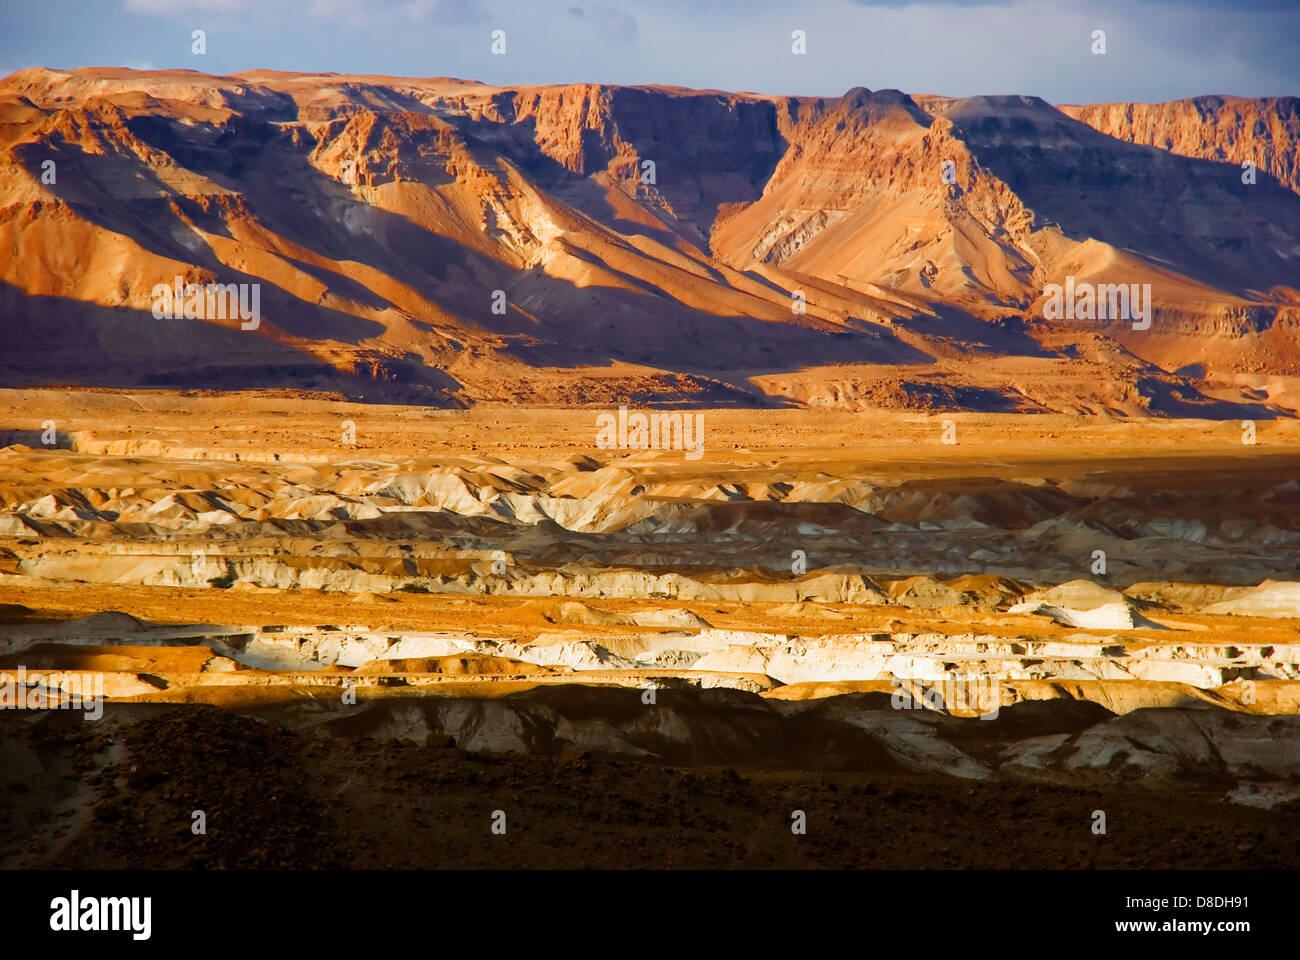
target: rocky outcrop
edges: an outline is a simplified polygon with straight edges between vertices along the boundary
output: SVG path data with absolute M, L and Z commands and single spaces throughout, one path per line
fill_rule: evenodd
M 1231 163 L 1241 167 L 1246 161 L 1293 190 L 1300 193 L 1300 97 L 1251 98 L 1216 96 L 1203 96 L 1160 103 L 1114 103 L 1060 106 L 1059 110 L 1107 135 L 1133 143 L 1157 147 L 1180 155 Z

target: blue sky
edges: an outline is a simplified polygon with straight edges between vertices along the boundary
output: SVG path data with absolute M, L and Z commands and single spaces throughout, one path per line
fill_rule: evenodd
M 223 74 L 251 68 L 463 77 L 496 84 L 577 82 L 658 83 L 775 93 L 836 96 L 855 86 L 955 95 L 1031 93 L 1057 103 L 1121 100 L 1155 101 L 1202 94 L 1300 95 L 1300 0 L 1260 0 L 1218 3 L 1207 0 L 1018 0 L 921 3 L 904 0 L 598 0 L 101 0 L 97 2 L 0 0 L 0 76 L 29 65 L 62 68 L 96 65 L 185 68 Z M 795 57 L 790 49 L 792 30 L 804 30 L 808 54 Z M 194 28 L 206 31 L 207 54 L 193 55 L 190 36 Z M 506 30 L 506 55 L 491 55 L 491 33 Z M 1092 54 L 1092 32 L 1106 31 L 1106 55 Z

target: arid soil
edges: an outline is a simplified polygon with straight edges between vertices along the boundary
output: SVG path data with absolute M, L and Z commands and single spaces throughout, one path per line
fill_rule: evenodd
M 59 712 L 32 718 L 0 714 L 5 771 L 0 798 L 0 863 L 7 867 L 156 868 L 770 868 L 1180 868 L 1294 869 L 1300 862 L 1300 819 L 1294 805 L 1269 811 L 1224 805 L 1180 791 L 1116 787 L 1103 782 L 1087 790 L 1018 782 L 983 783 L 909 774 L 889 768 L 826 772 L 670 765 L 590 757 L 578 750 L 552 755 L 467 753 L 443 741 L 424 744 L 356 738 L 312 740 L 274 725 L 211 708 L 173 707 L 115 709 L 100 727 Z M 195 809 L 206 813 L 206 834 L 191 832 Z M 807 833 L 792 833 L 792 812 L 806 814 Z M 1105 835 L 1092 832 L 1096 809 L 1107 813 Z M 491 832 L 495 810 L 505 813 L 505 834 Z

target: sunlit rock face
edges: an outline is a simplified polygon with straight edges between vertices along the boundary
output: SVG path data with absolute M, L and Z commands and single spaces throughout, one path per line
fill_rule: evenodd
M 452 407 L 492 401 L 582 403 L 646 398 L 720 405 L 1088 412 L 1224 417 L 1296 408 L 1288 377 L 1300 370 L 1295 282 L 1300 200 L 1295 189 L 1295 100 L 1211 98 L 1162 104 L 1056 108 L 1031 95 L 940 98 L 858 87 L 835 99 L 586 84 L 498 88 L 468 81 L 251 72 L 235 76 L 97 69 L 20 71 L 0 82 L 0 240 L 15 254 L 0 264 L 4 383 L 315 390 Z M 1077 284 L 1139 291 L 1141 310 L 1053 309 L 1047 290 Z M 193 291 L 229 286 L 245 297 L 240 315 Z M 1258 157 L 1259 177 L 1246 185 L 1239 162 Z M 176 309 L 160 310 L 159 290 L 178 290 Z

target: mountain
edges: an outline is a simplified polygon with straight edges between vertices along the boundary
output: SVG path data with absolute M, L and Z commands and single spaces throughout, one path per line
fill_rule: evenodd
M 489 86 L 471 81 L 252 71 L 230 76 L 92 68 L 70 71 L 24 69 L 0 82 L 0 386 L 316 391 L 447 406 L 493 403 L 890 407 L 1225 417 L 1291 416 L 1300 406 L 1300 199 L 1295 188 L 1295 100 L 1284 98 L 1056 108 L 1033 96 L 951 98 L 855 88 L 839 98 L 782 97 L 652 86 Z M 155 318 L 159 290 L 181 284 L 249 284 L 259 316 Z M 1055 310 L 1053 292 L 1089 284 L 1149 285 L 1150 323 Z M 1238 157 L 1261 157 L 1256 183 L 1243 183 Z
M 1300 97 L 1251 98 L 1215 96 L 1204 96 L 1155 104 L 1121 103 L 1059 106 L 1061 111 L 1109 136 L 1139 144 L 1159 147 L 1180 155 L 1238 164 L 1250 161 L 1293 190 L 1300 192 Z

